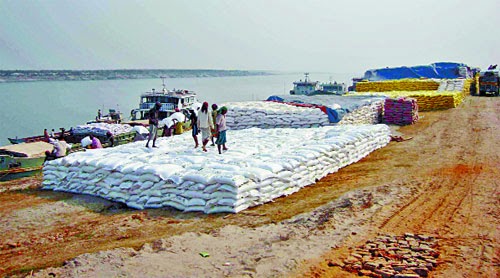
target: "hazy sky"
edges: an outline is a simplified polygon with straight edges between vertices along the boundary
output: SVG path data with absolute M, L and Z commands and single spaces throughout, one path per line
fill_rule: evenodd
M 110 0 L 39 0 L 0 0 L 0 69 L 114 69 L 135 68 L 188 69 L 192 68 L 219 69 L 276 70 L 282 71 L 363 72 L 367 69 L 389 66 L 418 65 L 441 61 L 463 62 L 469 65 L 484 68 L 493 63 L 500 63 L 500 0 L 462 0 L 381 0 L 373 1 L 351 0 L 338 1 L 334 0 L 301 1 L 291 0 L 172 0 L 151 1 Z

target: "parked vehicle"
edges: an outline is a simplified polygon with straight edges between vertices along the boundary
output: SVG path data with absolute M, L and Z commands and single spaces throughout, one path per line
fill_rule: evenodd
M 479 74 L 479 95 L 481 96 L 490 95 L 499 96 L 500 92 L 499 90 L 500 86 L 500 82 L 499 71 L 496 69 L 490 69 L 485 71 L 481 71 Z

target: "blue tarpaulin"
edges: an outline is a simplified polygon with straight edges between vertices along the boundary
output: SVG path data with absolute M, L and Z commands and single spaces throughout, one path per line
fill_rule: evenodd
M 434 78 L 439 79 L 440 77 L 438 73 L 435 68 L 435 67 L 428 65 L 426 66 L 415 66 L 411 68 L 419 77 Z
M 470 69 L 466 64 L 450 62 L 440 62 L 429 65 L 422 65 L 410 67 L 405 66 L 401 67 L 374 69 L 367 70 L 363 78 L 371 81 L 390 80 L 410 78 L 427 78 L 448 79 L 465 78 L 469 76 Z
M 312 96 L 298 95 L 275 95 L 268 97 L 267 101 L 272 101 L 286 103 L 293 105 L 320 108 L 325 113 L 326 113 L 331 123 L 338 123 L 345 115 L 345 114 L 353 111 L 363 106 L 368 105 L 374 102 L 384 100 L 385 96 L 349 96 L 349 97 L 334 95 L 316 95 Z

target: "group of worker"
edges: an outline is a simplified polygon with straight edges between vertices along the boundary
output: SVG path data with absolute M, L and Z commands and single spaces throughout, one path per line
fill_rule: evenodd
M 47 150 L 45 153 L 45 161 L 53 160 L 59 158 L 66 156 L 68 152 L 71 148 L 71 144 L 67 143 L 63 135 L 65 129 L 62 129 L 61 137 L 60 135 L 59 138 L 55 138 L 52 136 L 47 136 L 47 132 L 43 132 L 47 142 L 53 145 L 52 151 Z M 82 146 L 89 149 L 98 149 L 103 148 L 102 144 L 99 138 L 90 133 L 88 140 L 88 144 L 84 144 L 82 139 Z M 111 132 L 108 131 L 106 135 L 107 141 L 105 142 L 109 142 L 110 146 L 114 146 L 114 138 Z
M 201 134 L 202 151 L 207 152 L 206 146 L 210 140 L 213 146 L 217 145 L 219 154 L 223 151 L 227 150 L 226 143 L 226 133 L 227 129 L 226 122 L 227 107 L 223 107 L 219 109 L 217 105 L 213 103 L 211 112 L 210 114 L 208 102 L 204 102 L 201 107 L 189 109 L 189 118 L 191 125 L 193 139 L 195 144 L 194 149 L 199 147 L 198 135 Z M 159 118 L 159 112 L 162 104 L 158 101 L 153 108 L 149 112 L 149 135 L 146 145 L 147 149 L 151 140 L 152 140 L 152 147 L 156 147 L 156 140 L 158 136 Z M 164 135 L 170 136 L 174 127 L 183 125 L 178 121 L 176 125 L 175 119 L 170 126 L 164 126 Z M 180 113 L 178 107 L 175 111 Z
M 227 150 L 226 143 L 227 142 L 226 135 L 227 128 L 226 123 L 226 118 L 227 108 L 223 107 L 219 109 L 216 104 L 212 104 L 212 110 L 210 113 L 208 102 L 204 102 L 200 108 L 194 108 L 189 110 L 189 115 L 192 131 L 192 136 L 195 144 L 194 149 L 199 147 L 198 135 L 201 134 L 202 151 L 207 152 L 207 145 L 210 140 L 213 146 L 217 145 L 219 154 Z M 46 157 L 46 161 L 55 159 L 66 156 L 67 152 L 72 147 L 64 140 L 64 129 L 62 129 L 59 138 L 54 138 L 54 129 L 50 135 L 45 128 L 44 132 L 45 140 L 54 146 L 52 151 L 47 150 L 45 153 Z M 159 118 L 159 112 L 161 107 L 161 103 L 157 102 L 154 107 L 150 110 L 149 116 L 149 133 L 146 147 L 148 147 L 152 139 L 152 147 L 156 147 L 156 140 L 158 136 Z M 95 149 L 103 148 L 101 141 L 95 136 L 90 134 L 88 144 L 84 144 L 86 148 Z M 174 133 L 173 129 L 178 129 L 182 128 L 183 123 L 174 120 L 170 126 L 165 126 L 163 134 L 168 136 Z M 112 146 L 114 146 L 114 137 L 109 131 L 105 136 Z M 177 107 L 176 112 L 182 113 Z M 174 132 L 180 134 L 182 131 Z M 82 140 L 82 146 L 84 145 Z

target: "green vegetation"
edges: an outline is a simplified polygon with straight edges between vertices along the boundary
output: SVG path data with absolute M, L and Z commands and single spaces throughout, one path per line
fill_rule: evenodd
M 0 82 L 16 82 L 39 81 L 51 81 L 94 80 L 138 79 L 148 79 L 164 77 L 169 78 L 205 77 L 241 76 L 262 75 L 267 75 L 271 73 L 259 71 L 225 70 L 197 69 L 121 69 L 119 70 L 0 70 Z

